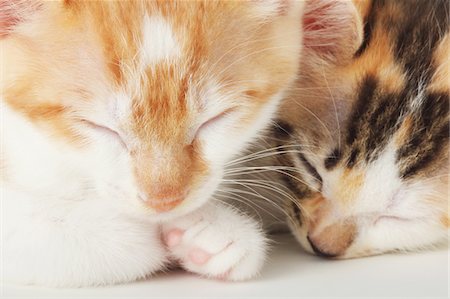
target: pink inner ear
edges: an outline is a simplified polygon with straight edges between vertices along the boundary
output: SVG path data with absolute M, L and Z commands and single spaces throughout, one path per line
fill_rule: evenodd
M 356 16 L 356 11 L 351 1 L 343 0 L 308 0 L 305 7 L 305 13 L 303 22 L 304 34 L 304 46 L 320 56 L 326 56 L 332 59 L 339 59 L 343 50 L 345 51 L 347 47 L 352 48 L 352 45 L 344 43 L 354 43 L 358 41 L 353 38 L 358 35 L 358 28 L 354 25 L 358 24 L 355 20 Z
M 36 0 L 0 0 L 0 38 L 7 36 L 13 29 L 16 25 L 25 20 L 33 13 L 41 7 L 41 3 Z
M 306 10 L 303 22 L 304 30 L 304 45 L 307 47 L 319 52 L 328 52 L 335 46 L 333 41 L 339 33 L 339 28 L 335 28 L 340 24 L 333 24 L 333 19 L 335 21 L 337 12 L 334 6 L 336 4 L 329 1 L 318 1 L 310 0 L 306 7 Z

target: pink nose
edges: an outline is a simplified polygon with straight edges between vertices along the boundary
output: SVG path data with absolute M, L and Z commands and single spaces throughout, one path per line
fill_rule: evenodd
M 345 219 L 338 221 L 332 223 L 319 231 L 310 228 L 307 239 L 313 251 L 318 255 L 324 257 L 333 258 L 343 256 L 348 248 L 351 246 L 358 233 L 356 224 L 354 218 L 345 218 Z
M 152 192 L 151 194 L 141 193 L 140 198 L 151 208 L 159 212 L 164 212 L 169 211 L 173 209 L 183 202 L 185 198 L 185 192 L 173 191 L 172 189 L 171 191 L 157 192 Z
M 182 202 L 184 198 L 170 198 L 172 199 L 156 200 L 149 200 L 147 203 L 150 207 L 158 212 L 164 212 L 172 210 Z
M 313 250 L 316 255 L 327 258 L 333 258 L 337 256 L 337 253 L 330 251 L 331 252 L 325 251 L 325 250 L 318 247 L 310 237 L 308 234 L 307 239 L 307 240 Z

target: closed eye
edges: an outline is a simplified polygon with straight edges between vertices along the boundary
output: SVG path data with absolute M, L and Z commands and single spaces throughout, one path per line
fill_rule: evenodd
M 103 125 L 98 124 L 89 120 L 84 119 L 81 121 L 91 128 L 103 134 L 115 139 L 119 141 L 124 148 L 128 149 L 128 148 L 124 140 L 120 134 L 116 131 L 110 128 Z
M 322 177 L 320 175 L 317 170 L 306 158 L 302 153 L 300 153 L 298 154 L 301 161 L 306 168 L 309 174 L 316 179 L 319 184 L 322 185 L 323 183 Z
M 220 113 L 203 123 L 199 126 L 193 139 L 194 140 L 196 139 L 201 131 L 214 125 L 228 116 L 236 109 L 234 108 L 230 108 Z

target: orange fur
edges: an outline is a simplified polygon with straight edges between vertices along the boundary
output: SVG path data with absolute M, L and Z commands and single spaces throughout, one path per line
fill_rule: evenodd
M 437 70 L 432 79 L 431 83 L 428 87 L 428 90 L 438 92 L 446 93 L 450 93 L 450 33 L 447 33 L 440 43 L 435 52 L 433 57 L 434 63 L 437 67 Z
M 356 5 L 355 6 L 359 12 L 360 16 L 361 14 L 362 19 L 365 19 L 369 13 L 370 11 L 373 0 L 355 0 L 352 2 Z
M 361 77 L 361 74 L 376 75 L 386 92 L 395 92 L 401 90 L 404 86 L 406 79 L 402 69 L 394 57 L 392 46 L 392 42 L 390 38 L 389 33 L 384 31 L 380 28 L 374 32 L 372 37 L 374 41 L 370 48 L 365 51 L 361 57 L 346 67 L 341 69 L 341 73 L 330 74 L 330 76 L 335 77 L 337 81 L 340 78 L 350 78 L 353 76 L 357 79 Z
M 413 124 L 413 120 L 411 116 L 407 116 L 403 121 L 396 135 L 396 137 L 395 141 L 397 146 L 400 146 L 406 142 L 408 137 L 410 136 Z
M 339 202 L 341 204 L 345 207 L 351 206 L 358 197 L 359 190 L 363 184 L 365 179 L 365 175 L 362 171 L 355 169 L 345 169 L 341 177 L 341 183 L 338 184 L 338 190 L 336 190 L 336 198 Z
M 448 215 L 444 215 L 443 217 L 442 215 L 441 221 L 445 228 L 446 226 L 447 228 L 450 227 L 450 219 Z
M 403 1 L 353 0 L 365 30 L 365 39 L 356 52 L 350 52 L 351 47 L 341 47 L 350 59 L 334 60 L 306 49 L 299 78 L 281 108 L 280 123 L 289 127 L 289 137 L 277 142 L 276 146 L 296 144 L 306 160 L 310 162 L 310 167 L 299 161 L 297 153 L 292 154 L 288 162 L 281 162 L 286 166 L 299 168 L 299 174 L 292 172 L 293 176 L 305 181 L 304 184 L 287 179 L 292 190 L 299 202 L 289 206 L 293 231 L 304 247 L 311 250 L 311 240 L 323 252 L 342 257 L 357 257 L 391 250 L 423 248 L 445 239 L 445 232 L 441 226 L 448 227 L 449 203 L 448 111 L 445 107 L 450 91 L 449 71 L 450 39 L 448 24 L 448 1 L 415 1 L 424 11 Z M 373 231 L 385 224 L 394 228 L 403 226 L 404 236 L 400 233 L 398 239 L 386 229 L 384 238 L 377 239 L 379 244 L 361 241 Z M 434 234 L 434 240 L 428 242 L 413 225 L 427 230 L 428 237 Z M 360 227 L 363 234 L 349 247 L 354 235 Z M 397 179 L 401 183 L 389 190 L 389 184 Z M 321 179 L 309 180 L 304 171 Z M 419 214 L 423 213 L 423 220 L 415 218 L 414 209 Z M 347 228 L 342 221 L 357 222 Z M 335 241 L 332 236 L 342 236 L 342 243 Z M 330 197 L 317 201 L 321 203 L 317 208 L 316 199 L 324 196 Z M 415 170 L 414 176 L 406 175 L 410 169 Z M 377 216 L 385 215 L 380 222 L 375 221 Z M 318 189 L 326 195 L 316 194 Z M 350 28 L 355 24 L 346 22 Z
M 238 107 L 242 115 L 239 130 L 255 121 L 257 115 L 272 97 L 290 84 L 297 71 L 300 45 L 299 10 L 294 18 L 288 16 L 287 3 L 279 2 L 279 10 L 269 15 L 259 15 L 258 3 L 235 1 L 67 1 L 44 2 L 38 14 L 29 12 L 22 23 L 12 25 L 1 45 L 8 63 L 2 63 L 3 76 L 0 84 L 7 104 L 35 124 L 39 124 L 55 138 L 74 144 L 89 144 L 88 138 L 82 128 L 86 118 L 83 111 L 97 104 L 109 105 L 113 94 L 123 94 L 125 98 L 116 101 L 130 101 L 130 117 L 117 123 L 117 130 L 124 132 L 131 139 L 129 148 L 137 183 L 145 193 L 166 208 L 165 198 L 180 198 L 203 182 L 211 167 L 202 156 L 203 143 L 191 140 L 199 117 L 205 113 L 207 106 L 222 105 L 225 112 Z M 160 17 L 168 24 L 180 49 L 180 55 L 171 59 L 147 63 L 140 57 L 145 38 L 143 28 L 146 17 Z M 216 84 L 222 93 L 230 93 L 227 103 L 215 103 L 218 99 L 205 98 L 203 94 L 210 84 Z M 287 28 L 294 28 L 293 32 L 285 32 Z

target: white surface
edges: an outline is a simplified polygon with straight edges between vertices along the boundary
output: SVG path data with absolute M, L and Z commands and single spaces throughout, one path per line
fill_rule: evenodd
M 27 297 L 38 298 L 97 297 L 120 298 L 131 297 L 205 297 L 209 298 L 226 297 L 338 297 L 449 297 L 449 250 L 444 249 L 431 252 L 417 253 L 405 255 L 386 255 L 360 259 L 339 261 L 325 260 L 302 252 L 290 236 L 285 235 L 277 237 L 269 260 L 260 278 L 252 281 L 237 283 L 233 283 L 203 279 L 191 274 L 180 271 L 161 274 L 148 280 L 131 284 L 100 288 L 84 289 L 48 289 L 33 287 L 20 287 L 4 285 L 2 289 L 2 298 Z

